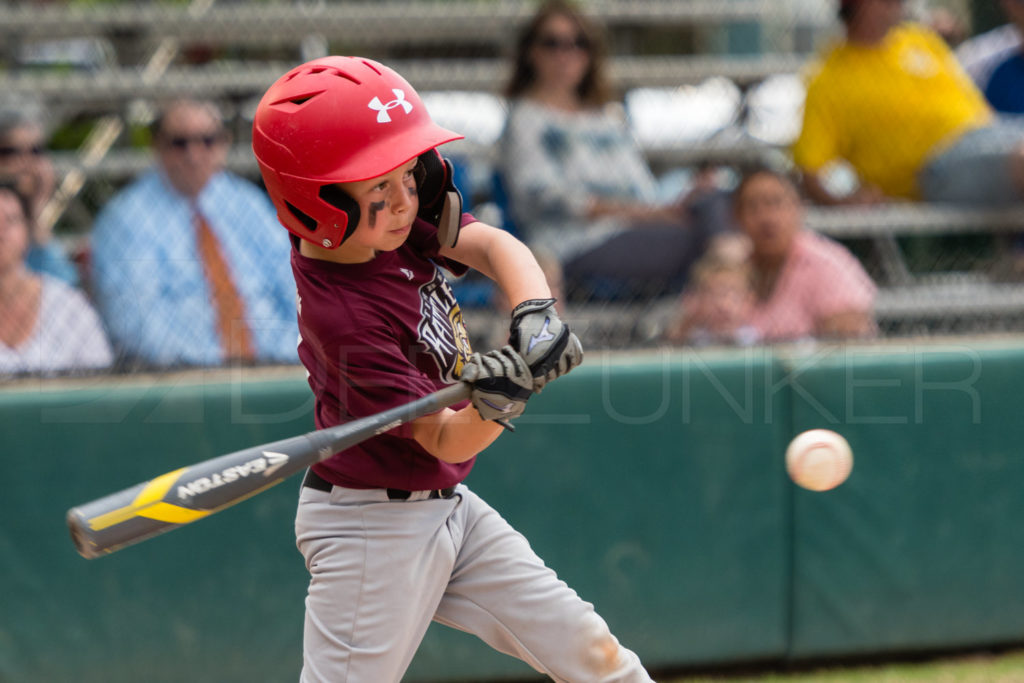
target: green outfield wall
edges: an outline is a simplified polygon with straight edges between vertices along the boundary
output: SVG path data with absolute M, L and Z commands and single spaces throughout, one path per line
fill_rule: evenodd
M 794 490 L 793 538 L 794 546 L 791 655 L 799 657 L 855 654 L 1024 641 L 1024 402 L 1020 399 L 1024 373 L 1024 351 L 953 345 L 843 354 L 817 360 L 800 381 L 808 399 L 792 401 L 794 431 L 831 424 L 848 438 L 856 455 L 854 474 L 845 485 L 825 495 Z
M 1017 390 L 1024 376 L 1024 351 L 1007 345 L 969 343 L 851 348 L 830 346 L 721 352 L 675 349 L 628 355 L 589 355 L 587 364 L 544 390 L 521 421 L 482 456 L 467 482 L 529 537 L 536 551 L 609 621 L 617 635 L 655 669 L 749 661 L 779 661 L 1024 642 L 1024 418 Z M 66 509 L 186 464 L 312 429 L 311 402 L 301 371 L 288 369 L 23 383 L 0 390 L 0 515 L 0 681 L 64 682 L 207 681 L 297 681 L 306 573 L 292 537 L 298 477 L 208 519 L 91 562 L 76 555 L 63 522 Z M 407 681 L 478 681 L 531 677 L 528 667 L 489 650 L 469 635 L 434 626 L 413 663 Z M 800 491 L 785 478 L 783 452 L 792 435 L 815 426 L 843 432 L 855 450 L 855 469 L 848 483 L 827 494 Z

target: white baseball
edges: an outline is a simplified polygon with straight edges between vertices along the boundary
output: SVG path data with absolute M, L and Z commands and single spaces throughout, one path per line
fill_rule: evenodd
M 798 485 L 811 491 L 824 491 L 832 489 L 843 483 L 851 473 L 853 465 L 852 450 L 844 437 L 833 431 L 825 429 L 813 429 L 801 433 L 792 440 L 786 450 L 786 466 L 789 476 Z

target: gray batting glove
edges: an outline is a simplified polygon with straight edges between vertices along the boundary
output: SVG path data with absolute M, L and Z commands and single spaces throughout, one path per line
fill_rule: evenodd
M 490 351 L 485 354 L 473 353 L 463 370 L 460 380 L 470 383 L 473 387 L 470 399 L 482 419 L 498 421 L 507 428 L 512 429 L 507 420 L 520 416 L 524 412 L 526 403 L 533 392 L 533 380 L 529 368 L 523 358 L 510 346 L 506 345 L 500 349 Z
M 550 381 L 567 373 L 582 362 L 583 354 L 582 346 L 578 338 L 559 318 L 554 308 L 556 300 L 552 298 L 523 301 L 513 309 L 509 343 L 527 362 L 533 378 L 533 390 L 538 393 Z

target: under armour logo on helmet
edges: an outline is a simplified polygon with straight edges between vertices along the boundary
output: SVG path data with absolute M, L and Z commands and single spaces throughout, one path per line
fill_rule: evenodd
M 368 104 L 368 108 L 378 112 L 376 121 L 379 123 L 387 123 L 392 121 L 388 111 L 396 107 L 402 107 L 406 115 L 413 109 L 413 105 L 405 100 L 405 94 L 403 90 L 399 89 L 391 89 L 397 98 L 387 103 L 382 103 L 379 98 L 375 96 Z

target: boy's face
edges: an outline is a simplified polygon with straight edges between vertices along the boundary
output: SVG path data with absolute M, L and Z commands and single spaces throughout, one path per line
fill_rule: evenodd
M 371 260 L 376 252 L 392 251 L 400 247 L 408 237 L 419 207 L 416 182 L 413 173 L 417 162 L 415 158 L 390 172 L 372 179 L 339 184 L 340 188 L 356 201 L 360 208 L 360 220 L 356 229 L 337 251 L 345 250 L 355 260 L 366 261 Z

